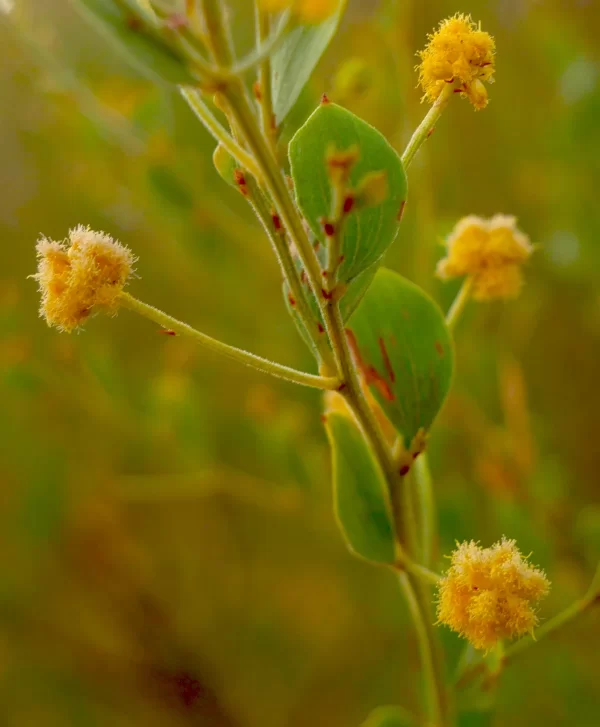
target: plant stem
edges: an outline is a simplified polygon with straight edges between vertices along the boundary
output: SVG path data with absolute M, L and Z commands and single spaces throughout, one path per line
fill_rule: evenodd
M 310 308 L 305 290 L 300 281 L 292 255 L 283 232 L 275 229 L 267 203 L 259 189 L 255 186 L 250 195 L 249 201 L 256 215 L 261 222 L 270 241 L 281 269 L 284 279 L 289 286 L 294 302 L 293 306 L 304 327 L 307 335 L 311 341 L 315 356 L 331 368 L 332 364 L 332 354 L 325 335 L 319 331 L 318 322 Z
M 261 126 L 263 134 L 268 141 L 274 154 L 276 150 L 276 142 L 275 135 L 276 131 L 273 107 L 271 72 L 271 65 L 270 56 L 266 55 L 262 60 L 259 67 L 258 80 L 260 96 L 259 100 L 261 117 Z M 257 43 L 257 47 L 263 44 L 268 36 L 270 28 L 269 15 L 262 10 L 260 6 L 260 0 L 255 0 L 255 10 Z
M 341 379 L 344 397 L 354 413 L 365 436 L 373 448 L 388 481 L 391 497 L 401 489 L 403 482 L 396 467 L 392 453 L 374 413 L 363 392 L 349 348 L 340 308 L 334 291 L 324 295 L 320 265 L 273 152 L 261 131 L 245 94 L 243 84 L 239 81 L 227 83 L 223 92 L 242 140 L 253 155 L 262 173 L 262 182 L 271 198 L 285 230 L 295 246 L 304 266 L 308 281 L 317 301 L 334 355 L 337 372 Z M 446 698 L 441 665 L 432 627 L 432 620 L 426 594 L 412 573 L 400 573 L 400 579 L 418 634 L 426 685 L 428 712 L 433 715 L 432 726 L 443 727 L 446 722 Z M 222 30 L 210 41 L 217 64 L 223 65 L 218 50 Z M 203 0 L 204 6 L 214 6 L 218 0 Z M 397 513 L 397 527 L 402 525 L 402 513 Z M 402 536 L 399 532 L 399 546 L 403 545 Z
M 260 371 L 296 384 L 324 390 L 334 390 L 340 387 L 340 380 L 334 377 L 321 377 L 296 370 L 227 344 L 211 337 L 174 318 L 160 310 L 135 298 L 128 293 L 122 292 L 119 298 L 120 304 L 158 324 L 164 329 L 193 339 L 205 347 L 228 358 Z
M 407 169 L 421 146 L 431 134 L 437 122 L 448 103 L 453 93 L 453 84 L 446 84 L 446 85 L 422 121 L 413 134 L 406 147 L 402 155 L 401 159 L 405 169 Z
M 260 9 L 258 0 L 255 0 L 256 32 L 257 42 L 255 48 L 244 58 L 239 60 L 230 70 L 231 75 L 241 75 L 267 61 L 284 39 L 287 31 L 290 27 L 292 18 L 292 14 L 288 9 L 283 17 L 279 19 L 278 27 L 270 34 L 269 15 Z
M 451 332 L 455 327 L 470 298 L 473 285 L 473 281 L 472 277 L 467 277 L 464 281 L 446 316 L 446 323 Z
M 399 544 L 403 544 L 402 527 L 403 518 L 398 495 L 403 486 L 390 449 L 373 411 L 365 397 L 349 350 L 339 306 L 333 295 L 328 301 L 322 294 L 321 272 L 319 264 L 282 175 L 242 95 L 231 91 L 227 96 L 232 112 L 249 148 L 254 155 L 263 173 L 263 179 L 286 229 L 294 243 L 305 267 L 307 277 L 318 303 L 333 351 L 338 374 L 345 385 L 342 393 L 357 419 L 365 436 L 373 448 L 388 482 L 389 490 L 395 505 Z M 441 705 L 445 715 L 446 703 L 441 666 L 427 607 L 423 594 L 418 592 L 411 607 L 411 614 L 420 613 L 419 618 L 415 617 L 415 625 L 420 640 L 422 656 L 433 669 L 424 667 L 424 676 L 427 683 L 426 693 L 439 695 L 434 699 L 427 695 L 428 704 Z M 442 720 L 435 725 L 446 724 Z
M 333 338 L 331 342 L 335 357 L 341 372 L 341 377 L 345 385 L 342 394 L 355 415 L 373 449 L 386 476 L 391 492 L 399 477 L 392 454 L 378 421 L 363 392 L 357 372 L 354 366 L 344 328 L 344 323 L 338 303 L 332 299 L 326 307 L 326 315 Z
M 232 64 L 234 56 L 228 24 L 224 23 L 223 12 L 223 5 L 221 0 L 200 0 L 200 5 L 206 34 L 204 39 L 211 54 L 216 64 L 223 70 L 227 70 Z
M 419 562 L 427 568 L 431 568 L 435 530 L 436 512 L 431 473 L 426 452 L 422 452 L 415 461 L 414 470 L 414 478 L 415 490 L 419 513 L 419 521 L 421 532 Z
M 261 176 L 260 170 L 252 156 L 238 145 L 236 141 L 232 138 L 213 115 L 209 108 L 202 99 L 200 91 L 187 87 L 180 87 L 180 92 L 198 118 L 215 139 L 223 145 L 223 146 L 239 164 L 251 174 L 260 182 Z
M 272 152 L 260 130 L 255 117 L 241 89 L 230 85 L 225 93 L 232 113 L 246 144 L 254 156 L 261 170 L 264 184 L 272 200 L 286 232 L 294 243 L 304 266 L 308 281 L 321 311 L 327 330 L 328 326 L 325 298 L 322 293 L 322 278 L 319 264 L 300 217 L 292 200 L 282 173 Z
M 405 597 L 417 634 L 421 663 L 424 674 L 423 682 L 425 690 L 425 698 L 427 725 L 434 727 L 441 727 L 446 724 L 445 711 L 445 690 L 441 674 L 437 666 L 433 647 L 432 628 L 420 598 L 418 584 L 415 584 L 414 577 L 406 572 L 401 572 L 398 576 L 400 585 Z

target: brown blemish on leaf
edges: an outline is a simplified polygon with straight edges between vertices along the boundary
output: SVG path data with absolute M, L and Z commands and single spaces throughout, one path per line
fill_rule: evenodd
M 403 465 L 399 470 L 399 472 L 400 476 L 404 476 L 407 475 L 410 470 L 410 469 L 409 465 Z
M 435 347 L 437 352 L 440 357 L 442 357 L 446 354 L 442 345 L 439 341 L 435 341 Z
M 393 383 L 395 382 L 395 373 L 392 366 L 385 344 L 383 337 L 379 337 L 378 342 L 381 353 L 384 361 L 384 365 L 386 369 L 390 382 Z
M 328 97 L 324 92 L 321 98 L 321 105 L 326 105 L 330 103 L 330 101 Z
M 402 219 L 404 211 L 406 204 L 406 200 L 403 200 L 400 205 L 399 210 L 397 216 L 397 220 L 399 223 Z
M 356 338 L 353 331 L 349 329 L 345 329 L 346 334 L 349 346 L 359 369 L 367 385 L 373 385 L 386 400 L 391 401 L 395 400 L 395 395 L 388 382 L 377 370 L 373 365 L 367 363 L 363 358 L 360 352 Z

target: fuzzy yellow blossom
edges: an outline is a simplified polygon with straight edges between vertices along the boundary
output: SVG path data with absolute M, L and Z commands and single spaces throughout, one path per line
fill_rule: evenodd
M 444 279 L 462 276 L 471 276 L 473 280 L 473 298 L 480 300 L 516 297 L 522 286 L 522 266 L 532 253 L 533 249 L 528 237 L 517 228 L 514 216 L 496 215 L 490 219 L 485 219 L 475 216 L 468 216 L 460 220 L 447 240 L 447 256 L 438 262 L 437 275 Z
M 266 12 L 279 12 L 290 8 L 298 18 L 299 21 L 309 24 L 316 24 L 321 22 L 333 14 L 340 4 L 340 0 L 260 0 L 261 8 Z
M 59 242 L 43 237 L 37 242 L 38 272 L 33 276 L 38 282 L 41 298 L 40 315 L 46 319 L 48 325 L 70 332 L 82 324 L 94 310 L 100 309 L 112 314 L 117 311 L 118 297 L 131 273 L 135 259 L 131 251 L 103 232 L 96 232 L 87 227 L 79 226 L 70 230 L 68 240 Z
M 530 565 L 517 548 L 515 541 L 504 538 L 489 548 L 479 547 L 474 541 L 461 543 L 451 555 L 451 567 L 439 583 L 438 622 L 448 626 L 472 643 L 476 648 L 488 651 L 499 641 L 532 632 L 538 621 L 534 605 L 548 593 L 550 584 L 543 571 Z
M 453 84 L 455 92 L 469 99 L 477 111 L 484 108 L 488 102 L 488 94 L 483 82 L 493 83 L 495 43 L 492 36 L 473 23 L 470 16 L 458 14 L 441 22 L 438 29 L 428 36 L 429 42 L 425 49 L 418 54 L 421 59 L 418 69 L 420 73 L 419 82 L 424 92 L 423 100 L 435 101 L 447 84 Z

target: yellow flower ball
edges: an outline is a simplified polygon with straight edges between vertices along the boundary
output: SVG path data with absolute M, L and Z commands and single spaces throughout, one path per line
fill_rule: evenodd
M 41 298 L 40 315 L 46 319 L 48 325 L 69 332 L 80 326 L 94 310 L 100 309 L 110 313 L 116 312 L 119 304 L 118 298 L 131 273 L 135 259 L 131 251 L 103 232 L 96 232 L 87 227 L 79 226 L 69 231 L 68 241 L 59 242 L 43 237 L 37 243 L 38 271 L 33 277 L 38 281 Z
M 543 571 L 530 565 L 517 548 L 515 541 L 503 539 L 490 547 L 484 549 L 472 541 L 461 543 L 451 555 L 451 566 L 439 584 L 438 622 L 446 625 L 473 644 L 477 648 L 489 652 L 499 641 L 532 633 L 538 622 L 535 607 L 538 601 L 547 595 L 550 584 Z
M 494 38 L 472 22 L 471 17 L 460 14 L 456 15 L 441 22 L 438 29 L 428 36 L 429 41 L 425 49 L 419 52 L 421 62 L 418 67 L 419 73 L 419 83 L 424 92 L 423 100 L 434 102 L 447 84 L 452 84 L 455 92 L 469 99 L 476 110 L 484 109 L 488 102 L 488 93 L 482 81 L 493 82 L 495 45 Z
M 519 294 L 523 280 L 521 267 L 531 255 L 533 248 L 527 236 L 516 227 L 516 218 L 504 215 L 496 215 L 490 219 L 485 219 L 473 215 L 460 219 L 446 242 L 447 256 L 438 262 L 437 275 L 444 279 L 462 276 L 470 276 L 473 280 L 473 298 L 480 300 L 490 300 L 496 298 L 511 298 Z

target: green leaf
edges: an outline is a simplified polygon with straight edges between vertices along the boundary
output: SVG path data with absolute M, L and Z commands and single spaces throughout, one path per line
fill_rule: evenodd
M 129 0 L 72 0 L 75 6 L 88 21 L 141 73 L 155 82 L 166 82 L 170 84 L 195 84 L 197 80 L 188 69 L 185 61 L 159 36 L 158 29 L 152 24 L 150 15 L 136 4 L 134 7 Z
M 416 723 L 413 717 L 403 708 L 399 706 L 381 706 L 372 711 L 365 722 L 363 723 L 362 727 L 414 727 Z
M 326 414 L 326 428 L 332 451 L 334 506 L 336 518 L 350 549 L 356 554 L 368 560 L 383 563 L 393 563 L 395 559 L 395 541 L 393 521 L 384 476 L 376 459 L 353 417 L 349 414 L 334 411 Z
M 290 31 L 274 53 L 271 60 L 273 97 L 273 108 L 277 125 L 281 123 L 292 108 L 334 35 L 337 29 L 346 5 L 346 0 L 340 0 L 339 7 L 329 18 L 317 25 L 298 25 Z
M 325 248 L 326 240 L 321 221 L 331 214 L 331 188 L 326 161 L 327 152 L 332 147 L 342 151 L 358 146 L 359 158 L 351 168 L 349 184 L 357 188 L 369 173 L 384 172 L 387 184 L 387 198 L 379 204 L 360 208 L 349 214 L 344 224 L 341 251 L 345 259 L 339 269 L 338 280 L 347 285 L 358 275 L 378 262 L 396 237 L 399 225 L 399 217 L 407 196 L 407 180 L 400 158 L 380 132 L 350 112 L 332 103 L 323 103 L 311 116 L 295 135 L 289 145 L 289 155 L 297 202 L 314 235 Z
M 346 330 L 350 346 L 359 369 L 382 408 L 404 439 L 407 448 L 419 430 L 428 431 L 441 407 L 449 390 L 453 369 L 453 348 L 450 334 L 441 311 L 435 302 L 421 289 L 401 276 L 387 269 L 379 269 L 372 284 L 355 312 L 350 319 Z

